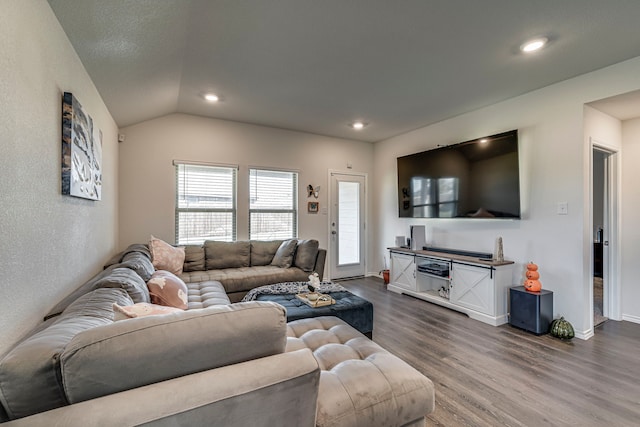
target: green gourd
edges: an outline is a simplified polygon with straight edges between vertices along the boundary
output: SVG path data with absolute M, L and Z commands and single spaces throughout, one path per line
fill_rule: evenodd
M 550 334 L 555 337 L 562 339 L 568 339 L 566 340 L 572 339 L 575 335 L 575 333 L 571 323 L 564 319 L 564 316 L 559 319 L 555 319 L 551 324 L 550 330 Z

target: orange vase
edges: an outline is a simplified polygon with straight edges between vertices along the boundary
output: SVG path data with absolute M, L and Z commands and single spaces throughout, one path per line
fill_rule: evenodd
M 389 284 L 389 274 L 390 272 L 387 268 L 386 270 L 382 270 L 382 274 L 384 282 L 384 284 Z

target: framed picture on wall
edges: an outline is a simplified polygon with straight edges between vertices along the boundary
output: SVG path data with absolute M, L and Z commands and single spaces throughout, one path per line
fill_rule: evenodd
M 308 212 L 311 213 L 317 213 L 319 209 L 319 203 L 317 202 L 308 202 Z
M 101 200 L 102 178 L 102 132 L 94 126 L 92 118 L 83 108 L 77 99 L 70 92 L 64 92 L 63 96 L 62 139 L 62 156 L 61 160 L 62 174 L 62 194 L 93 200 Z

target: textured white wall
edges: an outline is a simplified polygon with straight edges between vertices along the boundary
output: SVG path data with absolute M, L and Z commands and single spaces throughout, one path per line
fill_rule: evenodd
M 117 128 L 105 106 L 46 1 L 3 0 L 0 16 L 0 81 L 0 144 L 2 148 L 0 159 L 0 236 L 0 320 L 0 356 L 42 319 L 43 315 L 62 298 L 101 268 L 102 263 L 115 251 L 117 234 Z M 103 186 L 102 201 L 96 202 L 61 195 L 61 116 L 62 94 L 65 90 L 73 93 L 103 132 Z
M 505 257 L 516 262 L 513 278 L 513 285 L 519 285 L 523 278 L 524 264 L 531 259 L 539 264 L 543 288 L 554 290 L 554 316 L 563 315 L 572 322 L 579 336 L 588 337 L 592 333 L 589 318 L 591 231 L 588 227 L 589 198 L 588 137 L 585 127 L 584 103 L 639 89 L 640 58 L 622 63 L 408 133 L 376 144 L 374 158 L 374 223 L 376 227 L 374 251 L 383 254 L 387 246 L 393 246 L 395 235 L 407 235 L 410 224 L 426 225 L 428 243 L 438 246 L 492 252 L 498 235 L 503 237 Z M 397 213 L 396 157 L 434 148 L 438 144 L 449 144 L 506 131 L 519 128 L 521 179 L 522 221 L 475 220 L 399 219 Z M 568 202 L 568 215 L 557 215 L 557 202 Z
M 322 248 L 328 248 L 328 215 L 307 213 L 307 201 L 319 201 L 321 209 L 328 206 L 328 169 L 347 171 L 347 162 L 351 162 L 354 171 L 372 174 L 373 146 L 369 143 L 345 140 L 304 133 L 182 114 L 174 114 L 121 129 L 127 140 L 120 144 L 120 247 L 136 242 L 147 242 L 151 234 L 171 242 L 175 241 L 175 169 L 171 161 L 180 160 L 239 165 L 238 184 L 238 239 L 248 239 L 248 168 L 254 166 L 295 169 L 299 171 L 299 237 L 318 239 Z M 306 188 L 308 184 L 321 187 L 319 199 L 307 199 Z
M 640 208 L 640 193 L 637 188 L 640 180 L 640 169 L 637 164 L 640 157 L 640 118 L 632 120 L 624 121 L 622 125 L 622 143 L 623 149 L 622 172 L 622 185 L 624 193 L 622 203 L 621 220 L 622 224 L 621 243 L 622 269 L 621 273 L 622 291 L 622 307 L 623 319 L 629 320 L 640 323 L 640 280 L 640 264 L 638 260 L 640 256 L 640 227 L 638 223 Z

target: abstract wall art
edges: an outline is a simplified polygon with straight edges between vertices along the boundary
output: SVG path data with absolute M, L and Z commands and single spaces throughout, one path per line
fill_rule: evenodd
M 86 113 L 77 99 L 70 92 L 64 92 L 63 97 L 62 130 L 62 194 L 94 200 L 100 200 L 102 187 L 102 131 L 94 129 L 92 117 Z

